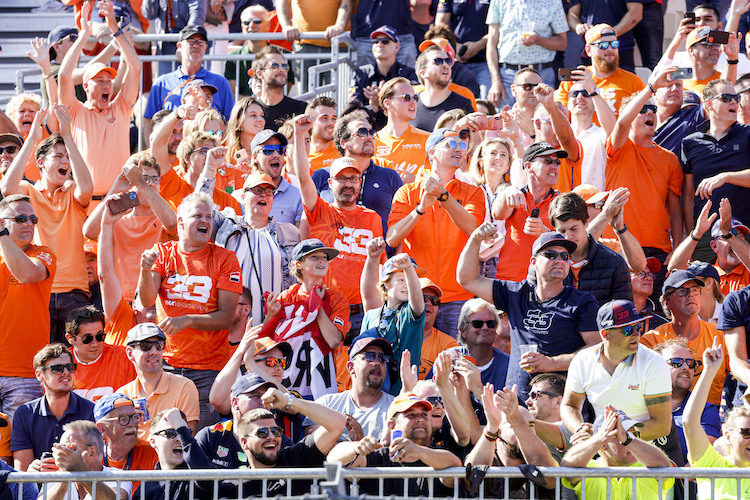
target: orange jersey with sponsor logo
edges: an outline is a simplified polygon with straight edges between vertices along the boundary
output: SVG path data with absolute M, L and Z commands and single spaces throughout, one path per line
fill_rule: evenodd
M 323 281 L 327 288 L 332 288 L 343 293 L 350 304 L 358 304 L 362 302 L 360 295 L 360 279 L 367 254 L 366 247 L 369 241 L 378 236 L 382 236 L 382 220 L 376 212 L 358 205 L 352 210 L 339 210 L 318 197 L 313 211 L 304 210 L 310 227 L 310 237 L 319 239 L 327 246 L 339 250 L 339 255 L 331 261 L 329 269 Z
M 23 252 L 32 260 L 42 262 L 49 273 L 48 277 L 40 282 L 29 284 L 21 284 L 11 273 L 4 260 L 0 257 L 0 327 L 0 343 L 3 347 L 0 351 L 0 376 L 34 378 L 33 356 L 49 342 L 50 327 L 49 306 L 52 285 L 56 270 L 56 257 L 48 247 L 31 244 Z
M 341 157 L 332 140 L 328 148 L 320 152 L 316 152 L 310 151 L 308 158 L 310 165 L 310 170 L 311 174 L 323 168 L 330 167 L 331 164 L 335 159 Z
M 154 247 L 160 254 L 152 269 L 163 277 L 157 300 L 157 315 L 159 323 L 167 317 L 176 317 L 188 314 L 204 314 L 215 312 L 218 307 L 218 293 L 220 289 L 240 294 L 242 290 L 241 270 L 235 254 L 210 242 L 199 251 L 191 253 L 184 253 L 179 250 L 178 242 L 172 241 L 158 244 Z M 168 336 L 164 356 L 165 360 L 173 366 L 207 370 L 221 370 L 230 356 L 230 347 L 227 339 L 229 330 L 205 331 L 192 328 L 187 328 L 175 334 Z
M 404 170 L 416 176 L 419 169 L 422 165 L 426 164 L 426 157 L 425 144 L 430 133 L 410 126 L 406 132 L 399 137 L 394 137 L 387 133 L 385 128 L 380 130 L 376 136 L 376 150 L 375 155 L 393 162 L 394 163 L 388 167 L 397 170 Z
M 160 186 L 160 195 L 176 210 L 184 198 L 193 192 L 194 188 L 185 180 L 179 174 L 173 167 L 163 174 Z M 216 186 L 215 187 L 212 200 L 219 206 L 220 211 L 228 206 L 232 208 L 237 214 L 242 213 L 239 202 L 229 194 Z
M 78 395 L 94 402 L 105 395 L 112 393 L 135 378 L 137 374 L 133 365 L 126 355 L 126 348 L 120 345 L 114 345 L 104 344 L 102 353 L 97 360 L 89 364 L 84 364 L 78 359 L 73 349 L 74 360 L 77 364 L 74 390 Z

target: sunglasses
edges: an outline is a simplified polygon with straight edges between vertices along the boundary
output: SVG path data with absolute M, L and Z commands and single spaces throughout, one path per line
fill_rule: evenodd
M 10 155 L 17 153 L 15 152 L 19 150 L 19 147 L 15 145 L 11 145 L 13 146 L 0 147 L 0 155 L 6 152 Z
M 516 85 L 517 87 L 521 87 L 524 91 L 530 91 L 534 89 L 534 88 L 539 85 L 536 83 L 525 83 Z
M 427 401 L 434 407 L 438 404 L 442 406 L 444 406 L 442 397 L 440 396 L 429 396 L 425 398 L 423 398 Z
M 440 298 L 436 296 L 431 296 L 423 295 L 424 301 L 429 303 L 434 306 L 439 306 L 441 302 Z
M 657 106 L 653 104 L 647 104 L 643 106 L 639 112 L 641 114 L 645 114 L 649 111 L 653 112 L 651 113 L 656 113 L 657 111 Z
M 450 149 L 454 149 L 458 148 L 463 151 L 467 150 L 468 146 L 467 142 L 463 141 L 457 141 L 454 139 L 450 139 L 446 142 L 445 143 L 449 150 Z
M 591 44 L 592 45 L 596 45 L 599 49 L 606 50 L 610 48 L 615 49 L 619 48 L 620 44 L 619 40 L 616 40 L 612 41 L 604 41 Z
M 544 163 L 550 165 L 554 163 L 555 164 L 559 165 L 561 164 L 561 160 L 557 158 L 552 158 L 546 157 L 540 160 L 544 162 Z
M 271 427 L 263 427 L 256 429 L 255 436 L 261 439 L 266 439 L 271 433 L 275 437 L 281 437 L 283 433 L 283 429 L 279 426 L 275 426 Z M 244 437 L 250 437 L 249 435 Z
M 164 349 L 166 342 L 163 340 L 156 340 L 152 341 L 148 340 L 142 340 L 128 343 L 128 347 L 134 348 L 138 348 L 144 352 L 150 352 L 155 346 L 158 351 L 162 351 Z
M 265 145 L 260 148 L 260 150 L 263 154 L 267 156 L 271 156 L 272 154 L 277 153 L 283 156 L 286 154 L 286 146 L 280 145 Z
M 728 103 L 732 101 L 736 102 L 738 103 L 740 98 L 739 94 L 737 94 L 723 93 L 723 94 L 716 96 L 710 100 L 715 100 L 719 99 L 724 103 Z
M 674 295 L 680 297 L 695 296 L 700 295 L 701 290 L 700 287 L 690 287 L 688 288 L 679 288 L 674 291 Z
M 67 363 L 63 364 L 51 365 L 46 367 L 42 367 L 42 370 L 47 370 L 51 371 L 54 375 L 59 375 L 63 374 L 66 369 L 70 373 L 75 373 L 77 369 L 77 363 Z
M 691 358 L 680 358 L 676 357 L 674 358 L 667 359 L 667 363 L 674 368 L 680 368 L 684 364 L 690 369 L 694 369 L 697 367 L 702 365 L 702 361 Z
M 105 332 L 100 332 L 94 335 L 90 334 L 83 335 L 83 337 L 79 337 L 75 336 L 73 337 L 78 339 L 85 345 L 91 344 L 95 337 L 98 343 L 104 342 L 105 336 Z
M 583 89 L 584 90 L 573 90 L 569 92 L 569 97 L 574 98 L 575 98 L 579 96 L 588 97 L 592 97 L 592 93 L 591 95 L 587 90 Z
M 259 25 L 263 22 L 263 20 L 259 18 L 254 18 L 252 19 L 251 19 L 243 21 L 242 22 L 243 25 L 248 26 L 252 24 Z
M 282 69 L 286 71 L 288 71 L 290 66 L 286 63 L 278 63 L 274 62 L 269 64 L 264 67 L 267 68 L 271 68 L 275 70 Z
M 153 435 L 162 435 L 168 439 L 173 439 L 177 437 L 178 436 L 178 432 L 174 429 L 164 429 L 153 433 L 155 434 Z
M 568 261 L 570 258 L 570 254 L 567 252 L 559 252 L 552 250 L 547 250 L 539 253 L 549 260 L 555 260 L 559 257 L 562 261 Z
M 750 428 L 739 428 L 737 429 L 742 437 L 742 438 L 746 439 L 750 439 Z
M 494 320 L 485 320 L 487 321 L 479 320 L 473 320 L 469 321 L 469 324 L 471 324 L 473 328 L 478 329 L 482 328 L 482 326 L 486 324 L 488 328 L 492 329 L 496 328 L 498 323 L 497 321 L 493 319 Z
M 388 45 L 393 41 L 388 38 L 377 38 L 372 40 L 372 43 L 375 45 L 379 44 L 384 45 Z
M 141 420 L 141 413 L 134 413 L 129 415 L 123 415 L 118 417 L 106 418 L 101 420 L 117 421 L 121 426 L 125 427 L 132 424 L 138 424 Z
M 361 127 L 356 131 L 356 135 L 359 137 L 364 138 L 369 137 L 367 136 L 374 137 L 375 136 L 377 132 L 375 129 L 371 128 Z
M 274 191 L 276 191 L 272 188 L 253 187 L 248 189 L 250 192 L 257 196 L 265 195 L 268 196 L 274 196 Z
M 211 148 L 207 147 L 203 147 L 194 150 L 190 153 L 191 155 L 195 153 L 197 153 L 204 156 L 209 152 Z
M 363 359 L 368 362 L 372 362 L 377 361 L 383 364 L 388 364 L 391 358 L 385 354 L 368 351 L 360 354 Z
M 604 204 L 605 204 L 605 200 L 600 200 L 595 203 L 589 204 L 592 206 L 596 209 L 600 210 L 602 209 Z
M 707 48 L 718 47 L 722 46 L 721 45 L 721 44 L 704 41 L 703 41 L 695 44 L 695 45 L 699 45 Z
M 223 136 L 223 131 L 221 130 L 205 130 L 204 132 L 210 135 L 220 138 Z
M 652 272 L 648 271 L 642 271 L 638 273 L 633 275 L 641 279 L 649 279 L 653 280 L 654 279 L 654 275 Z
M 4 220 L 13 220 L 17 223 L 24 224 L 28 221 L 32 221 L 30 222 L 35 225 L 38 223 L 38 217 L 35 215 L 30 215 L 30 216 L 23 214 L 19 214 L 12 217 L 3 217 Z
M 541 394 L 545 395 L 552 398 L 557 397 L 561 397 L 559 396 L 561 395 L 550 392 L 541 390 L 533 390 L 529 392 L 529 396 L 532 400 L 536 401 Z
M 417 102 L 419 101 L 419 95 L 417 94 L 402 94 L 404 95 L 394 96 L 395 99 L 397 97 L 403 99 L 404 102 L 408 103 L 412 101 Z
M 333 179 L 342 184 L 348 184 L 355 185 L 362 181 L 360 176 L 356 176 L 346 177 L 338 176 Z
M 287 360 L 284 358 L 269 357 L 260 358 L 255 360 L 257 362 L 264 362 L 267 367 L 273 368 L 280 364 L 282 369 L 286 369 L 287 365 Z
M 617 328 L 623 331 L 622 332 L 623 336 L 627 337 L 631 336 L 635 334 L 641 335 L 643 333 L 645 324 L 642 322 L 636 324 Z
M 450 57 L 447 57 L 443 58 L 436 58 L 433 60 L 433 64 L 437 66 L 448 65 L 446 66 L 452 67 L 452 66 L 454 62 L 452 58 Z

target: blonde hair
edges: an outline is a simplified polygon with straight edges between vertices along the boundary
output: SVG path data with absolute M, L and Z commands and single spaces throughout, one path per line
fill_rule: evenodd
M 215 120 L 219 123 L 222 130 L 222 134 L 220 142 L 221 143 L 225 142 L 227 129 L 226 128 L 226 124 L 220 113 L 215 108 L 208 108 L 197 113 L 194 119 L 185 123 L 183 131 L 183 135 L 186 136 L 194 132 L 205 132 L 205 128 L 210 120 Z
M 176 153 L 179 161 L 179 165 L 183 172 L 187 172 L 187 161 L 190 155 L 198 145 L 204 142 L 211 142 L 215 148 L 217 145 L 216 137 L 205 132 L 199 131 L 189 135 L 185 135 L 178 148 Z
M 234 157 L 235 153 L 242 149 L 241 143 L 242 127 L 248 109 L 251 105 L 255 104 L 259 106 L 264 116 L 265 114 L 262 104 L 254 97 L 245 97 L 239 100 L 232 109 L 225 134 L 226 138 L 225 143 L 228 149 L 227 154 L 227 161 L 233 164 L 237 163 Z
M 508 174 L 507 181 L 503 180 L 503 184 L 509 184 L 509 179 L 510 167 L 513 161 L 513 148 L 511 143 L 509 140 L 502 138 L 492 138 L 483 140 L 478 146 L 473 155 L 469 167 L 469 174 L 477 185 L 482 185 L 486 182 L 484 176 L 485 172 L 482 158 L 484 153 L 484 149 L 494 144 L 499 144 L 505 146 L 509 154 L 508 171 L 505 173 Z
M 12 121 L 15 121 L 20 111 L 21 106 L 25 103 L 29 102 L 35 104 L 38 112 L 41 109 L 42 103 L 41 97 L 35 94 L 29 93 L 28 92 L 16 95 L 11 98 L 7 104 L 5 112 Z
M 442 128 L 448 127 L 448 123 L 453 122 L 453 124 L 458 121 L 462 118 L 466 116 L 466 112 L 461 109 L 454 109 L 449 111 L 444 112 L 437 120 L 435 125 L 432 131 Z

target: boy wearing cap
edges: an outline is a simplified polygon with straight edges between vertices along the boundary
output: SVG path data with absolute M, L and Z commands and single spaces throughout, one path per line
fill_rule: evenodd
M 166 335 L 156 324 L 147 322 L 138 324 L 129 331 L 127 337 L 126 355 L 134 367 L 137 374 L 136 378 L 115 391 L 135 400 L 145 399 L 149 416 L 173 407 L 178 408 L 184 413 L 191 431 L 195 433 L 200 416 L 199 397 L 198 391 L 193 381 L 180 375 L 164 371 L 163 366 L 163 352 L 166 342 Z M 139 423 L 138 434 L 140 444 L 147 443 L 151 421 L 145 414 Z
M 135 407 L 133 400 L 120 393 L 113 393 L 104 396 L 97 401 L 94 407 L 94 420 L 105 441 L 105 452 L 103 462 L 105 466 L 125 470 L 152 470 L 158 459 L 156 452 L 148 443 L 138 444 L 138 425 L 145 416 L 140 409 Z
M 83 29 L 63 60 L 59 71 L 58 82 L 59 102 L 70 109 L 71 125 L 73 137 L 89 167 L 94 185 L 94 200 L 101 200 L 114 182 L 129 155 L 130 114 L 138 97 L 142 64 L 130 39 L 118 25 L 112 2 L 106 0 L 101 10 L 126 62 L 127 67 L 119 93 L 114 97 L 113 81 L 117 76 L 117 70 L 100 63 L 89 64 L 84 70 L 83 85 L 87 98 L 84 104 L 76 98 L 73 81 L 73 70 L 77 65 L 84 45 L 92 34 L 92 22 L 83 22 Z M 87 19 L 90 14 L 84 5 L 83 19 Z
M 386 419 L 387 428 L 390 433 L 389 446 L 383 447 L 377 439 L 370 436 L 363 437 L 360 441 L 339 443 L 328 455 L 328 461 L 340 461 L 346 467 L 382 467 L 427 466 L 437 469 L 462 466 L 460 459 L 447 450 L 434 449 L 429 447 L 433 431 L 428 413 L 432 410 L 432 406 L 428 401 L 422 400 L 412 393 L 404 393 L 396 397 L 388 408 Z M 408 480 L 408 490 L 404 492 L 404 481 L 398 478 L 384 480 L 383 491 L 384 495 L 393 495 L 414 497 L 428 495 L 428 481 L 413 479 Z M 378 480 L 361 480 L 359 484 L 361 493 L 378 494 Z M 447 492 L 436 482 L 434 496 L 442 496 Z M 446 480 L 452 487 L 452 480 Z
M 594 408 L 598 420 L 607 420 L 607 409 L 610 405 L 619 412 L 628 423 L 624 425 L 626 431 L 632 431 L 635 436 L 647 441 L 668 435 L 671 427 L 671 379 L 668 368 L 662 357 L 639 343 L 647 318 L 638 314 L 632 302 L 620 299 L 609 302 L 600 307 L 596 317 L 602 344 L 582 349 L 571 361 L 561 408 L 561 416 L 569 430 L 577 432 L 585 428 L 593 434 L 590 424 L 584 423 L 581 411 L 584 398 L 588 399 Z
M 594 318 L 598 306 L 596 300 L 591 294 L 565 285 L 564 281 L 570 271 L 570 254 L 576 250 L 576 244 L 555 232 L 547 232 L 533 242 L 530 263 L 534 268 L 537 279 L 535 285 L 526 280 L 519 282 L 488 279 L 479 275 L 478 258 L 480 241 L 495 238 L 497 228 L 491 223 L 485 223 L 473 233 L 461 255 L 457 270 L 458 281 L 465 289 L 507 313 L 510 326 L 511 350 L 505 386 L 518 385 L 518 396 L 527 399 L 532 374 L 540 372 L 566 372 L 576 352 L 587 346 L 595 345 L 600 341 Z M 521 354 L 520 344 L 536 344 L 538 351 Z
M 455 131 L 445 128 L 441 128 L 431 133 L 425 144 L 431 171 L 430 175 L 420 180 L 401 187 L 394 196 L 386 242 L 394 248 L 404 242 L 404 248 L 426 271 L 443 291 L 442 304 L 436 327 L 452 336 L 456 334 L 457 320 L 462 304 L 472 296 L 459 286 L 453 273 L 445 271 L 456 267 L 460 251 L 468 236 L 485 218 L 485 199 L 483 191 L 478 187 L 459 181 L 455 175 L 461 164 L 462 152 L 468 147 Z

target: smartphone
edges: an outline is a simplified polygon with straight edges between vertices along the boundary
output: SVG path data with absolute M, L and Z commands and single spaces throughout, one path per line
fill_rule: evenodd
M 691 24 L 695 24 L 696 22 L 696 14 L 692 12 L 687 12 L 684 14 L 684 18 L 689 19 Z
M 403 437 L 402 436 L 402 431 L 400 430 L 392 430 L 391 433 L 390 441 L 392 442 L 397 438 Z
M 573 71 L 577 71 L 577 69 L 575 68 L 560 68 L 558 71 L 558 79 L 561 81 L 572 81 L 574 80 L 573 75 Z
M 718 31 L 710 30 L 708 36 L 707 40 L 709 43 L 722 44 L 727 44 L 729 41 L 730 33 L 725 31 Z
M 114 215 L 124 212 L 140 204 L 137 194 L 134 192 L 128 192 L 119 199 L 112 199 L 107 202 L 110 212 Z
M 486 129 L 489 130 L 503 130 L 503 121 L 502 117 L 498 115 L 493 116 L 488 116 L 487 119 L 488 123 Z
M 468 45 L 463 45 L 459 50 L 457 55 L 460 57 L 461 57 L 466 53 L 468 49 Z
M 43 452 L 40 458 L 42 460 L 44 460 L 48 458 L 53 458 L 53 454 L 51 452 L 47 451 L 45 452 Z
M 238 151 L 234 154 L 234 158 L 235 158 L 237 164 L 242 164 L 240 163 L 249 164 L 250 162 L 250 157 L 247 152 L 244 148 Z
M 670 74 L 670 78 L 673 80 L 677 80 L 692 79 L 693 77 L 693 69 L 690 67 L 686 67 L 684 68 L 678 68 L 678 70 Z
M 540 211 L 539 208 L 534 208 L 531 210 L 530 217 L 538 218 L 539 216 Z

